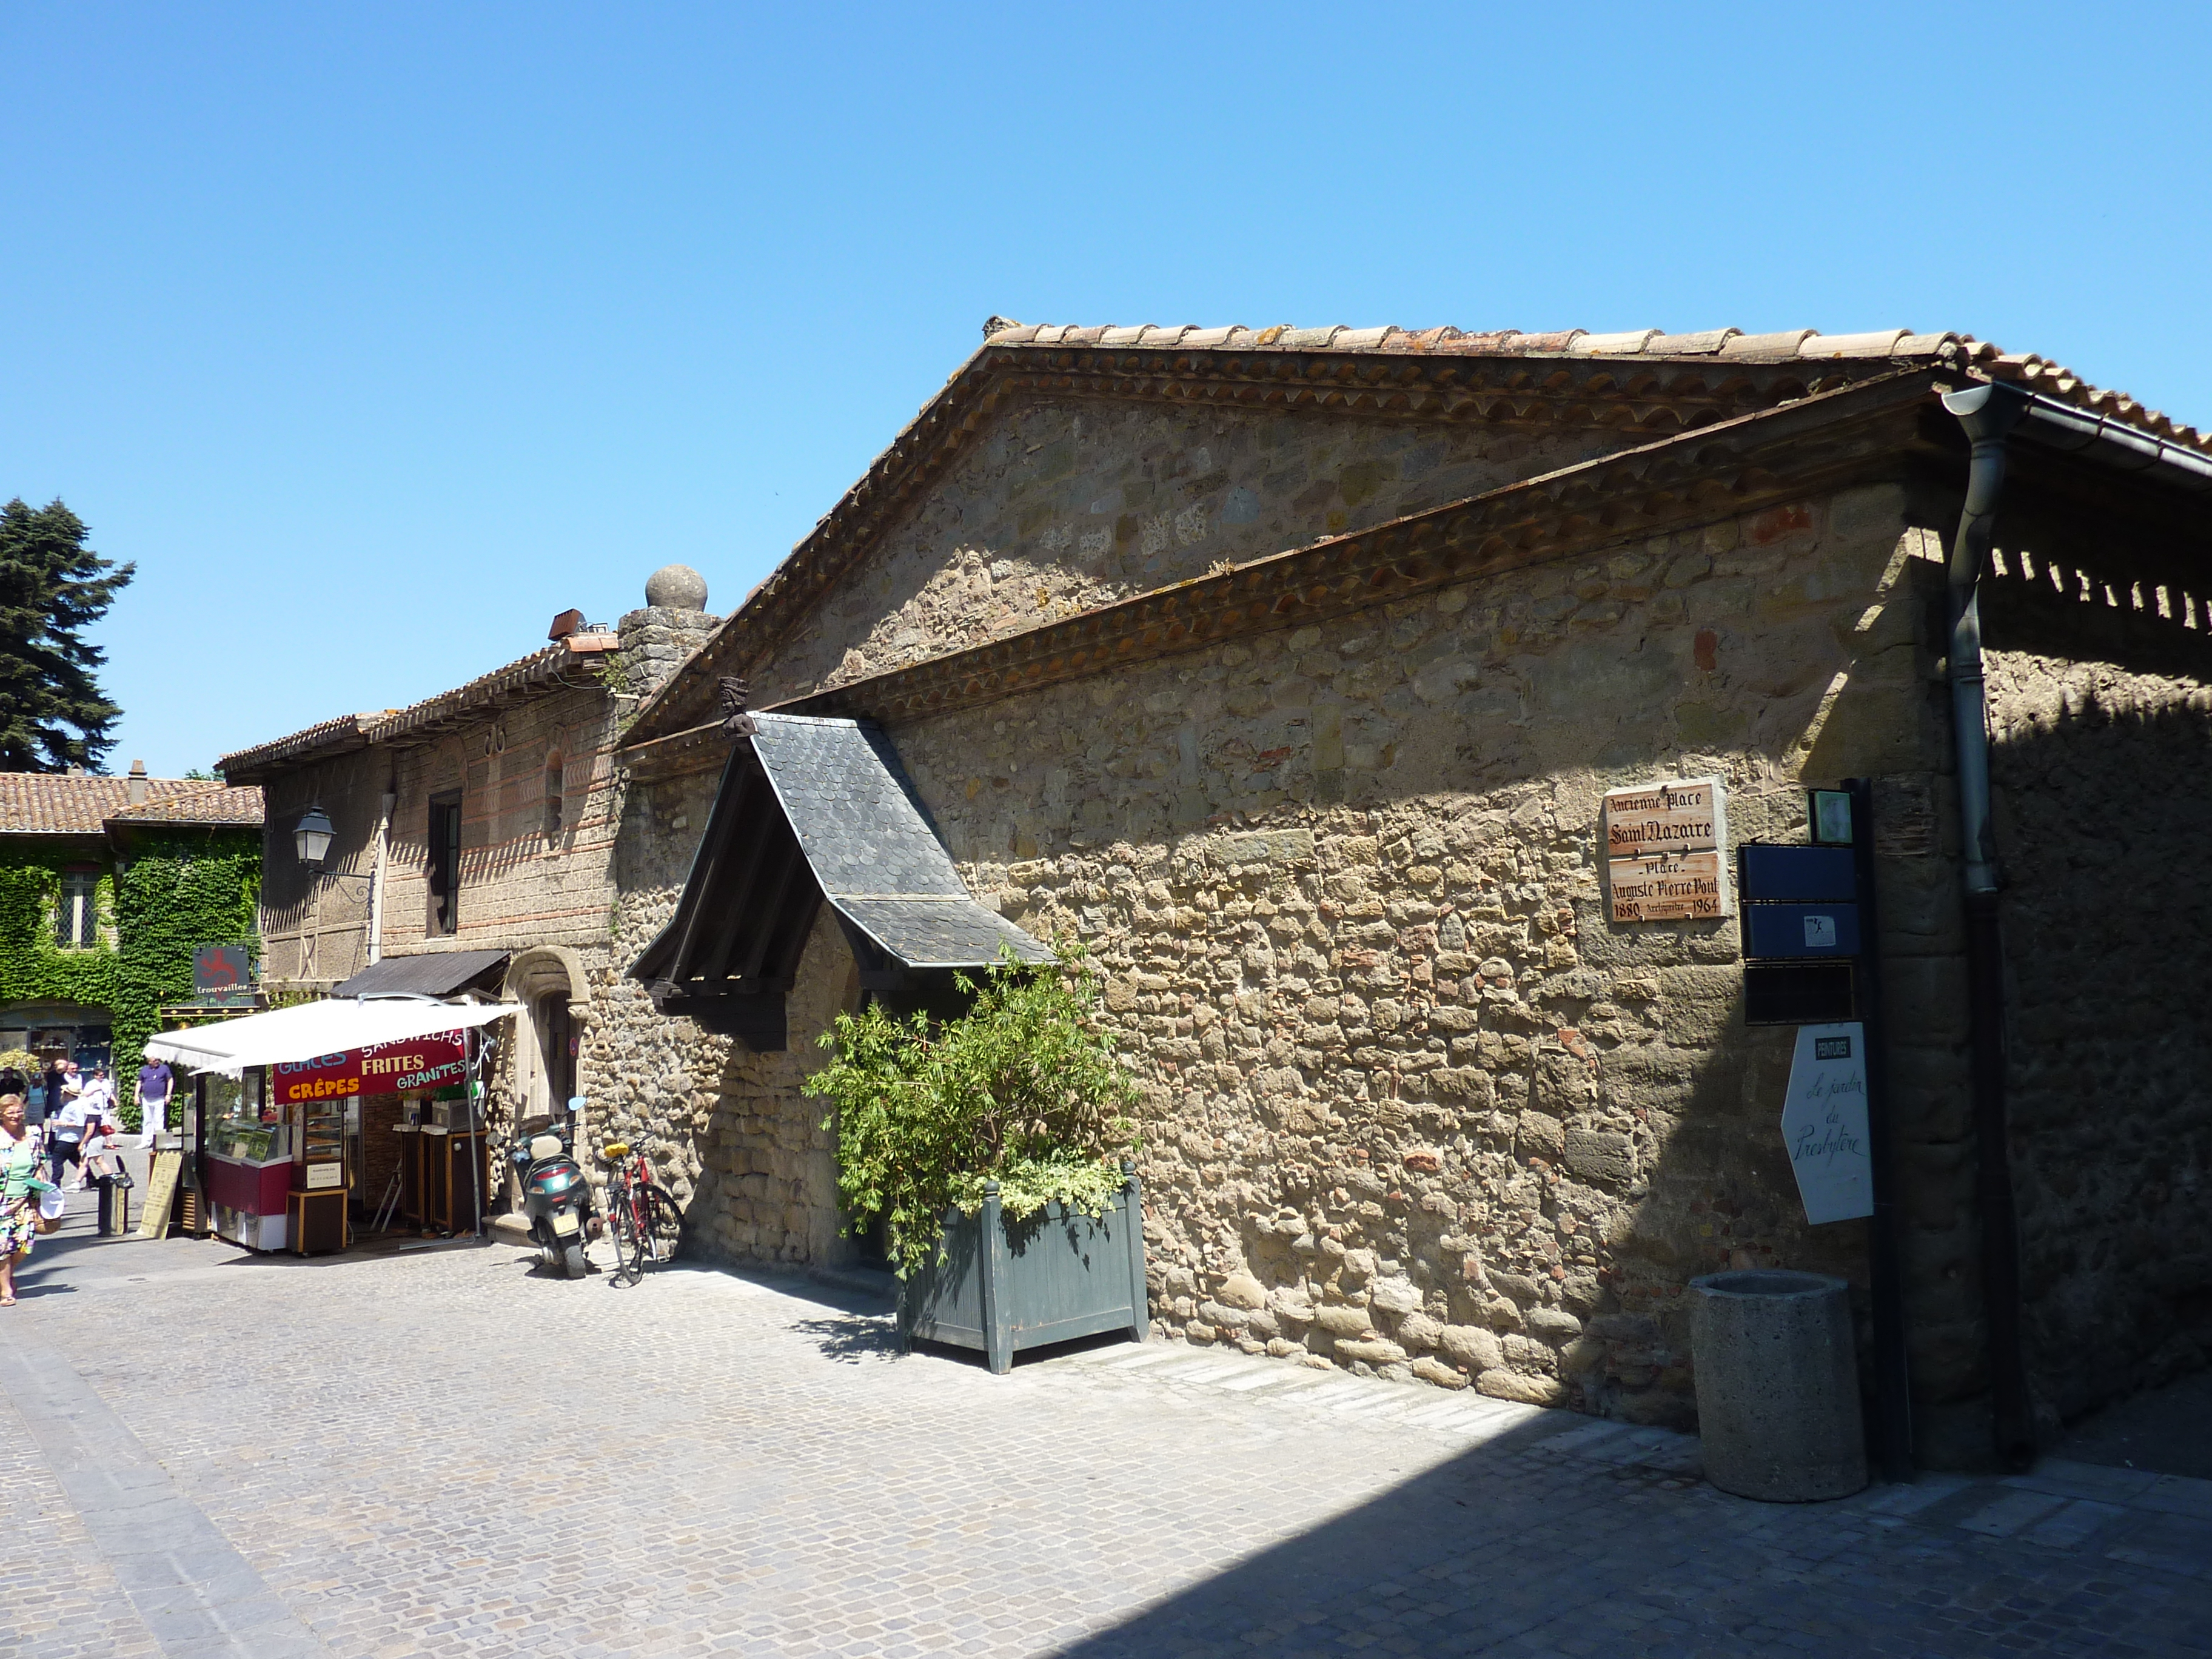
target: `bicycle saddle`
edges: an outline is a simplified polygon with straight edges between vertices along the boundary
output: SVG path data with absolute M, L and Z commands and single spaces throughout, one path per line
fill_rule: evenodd
M 606 1144 L 603 1155 L 608 1161 L 618 1160 L 629 1155 L 630 1148 L 627 1142 L 616 1141 Z

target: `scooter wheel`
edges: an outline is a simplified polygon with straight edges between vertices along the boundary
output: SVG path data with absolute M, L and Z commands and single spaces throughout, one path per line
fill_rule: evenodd
M 587 1269 L 583 1246 L 580 1243 L 566 1245 L 562 1262 L 564 1275 L 569 1279 L 580 1279 L 586 1276 Z

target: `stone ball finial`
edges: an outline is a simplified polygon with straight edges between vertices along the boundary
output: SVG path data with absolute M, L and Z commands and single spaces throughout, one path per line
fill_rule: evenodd
M 644 589 L 647 606 L 686 611 L 703 611 L 709 593 L 704 577 L 685 564 L 669 564 L 654 572 L 647 580 Z

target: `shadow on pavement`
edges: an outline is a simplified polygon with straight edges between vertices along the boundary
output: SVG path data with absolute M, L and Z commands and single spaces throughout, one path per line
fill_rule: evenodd
M 2212 1371 L 2209 1370 L 2101 1408 L 2071 1425 L 2059 1444 L 2050 1449 L 2055 1455 L 2073 1461 L 2212 1480 Z
M 1621 1526 L 1624 1488 L 1677 1492 L 1696 1482 L 1647 1468 L 1545 1462 L 1540 1476 L 1512 1466 L 1516 1455 L 1560 1431 L 1549 1413 L 1392 1487 L 1388 1492 L 1140 1611 L 1115 1627 L 1059 1650 L 1064 1659 L 1112 1659 L 1182 1653 L 1321 1653 L 1361 1650 L 1434 1655 L 1506 1646 L 1582 1602 L 1620 1596 L 1625 1561 L 1608 1557 L 1601 1534 Z M 1629 1568 L 1632 1583 L 1689 1547 L 1687 1535 L 1656 1552 L 1648 1510 L 1636 1539 L 1642 1561 Z M 1604 1633 L 1577 1622 L 1577 1635 L 1595 1638 Z M 1581 1474 L 1571 1495 L 1567 1468 Z

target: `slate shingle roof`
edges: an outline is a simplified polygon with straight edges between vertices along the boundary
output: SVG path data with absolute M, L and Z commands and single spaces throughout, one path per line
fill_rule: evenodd
M 1003 942 L 1023 961 L 1049 961 L 1049 948 L 973 899 L 920 806 L 890 742 L 876 728 L 851 720 L 760 714 L 752 744 L 829 902 L 894 956 L 911 967 L 981 967 L 994 962 Z
M 137 810 L 130 807 L 130 781 L 124 777 L 28 773 L 0 773 L 0 833 L 100 836 L 106 821 L 130 814 L 131 822 L 149 821 L 155 809 L 166 807 L 179 798 L 223 793 L 222 786 L 199 780 L 147 779 L 147 801 Z M 261 822 L 259 791 L 253 791 L 252 819 L 195 817 L 191 807 L 179 808 L 187 816 L 169 821 L 220 823 Z

